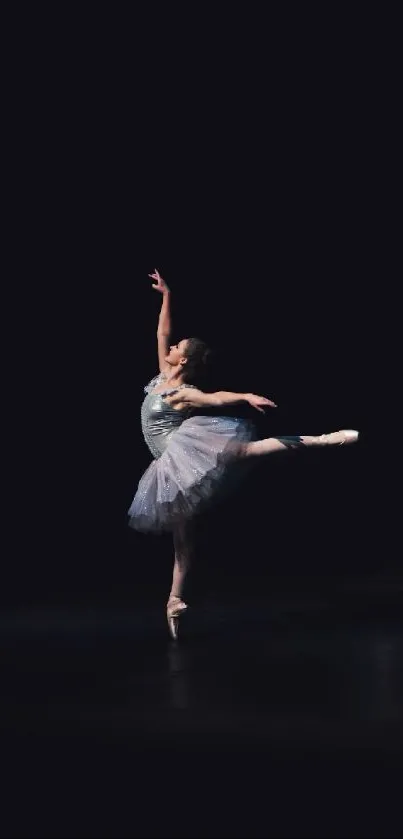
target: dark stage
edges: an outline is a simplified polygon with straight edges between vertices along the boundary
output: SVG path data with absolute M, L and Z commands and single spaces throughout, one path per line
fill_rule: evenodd
M 132 606 L 121 603 L 25 610 L 1 618 L 2 697 L 1 704 L 3 783 L 1 824 L 3 836 L 45 837 L 140 836 L 306 836 L 385 837 L 401 835 L 401 793 L 403 730 L 403 635 L 401 621 L 402 591 L 397 579 L 341 579 L 302 588 L 299 579 L 277 580 L 272 593 L 262 591 L 207 598 L 188 613 L 181 644 L 168 641 L 162 605 L 145 596 L 133 596 Z
M 178 32 L 189 55 L 177 54 L 163 25 L 154 46 L 156 22 L 147 31 L 118 22 L 115 64 L 109 41 L 110 9 L 105 38 L 96 36 L 94 19 L 83 39 L 83 70 L 74 71 L 76 57 L 69 40 L 62 83 L 44 98 L 45 131 L 27 164 L 39 182 L 15 195 L 27 214 L 33 242 L 17 246 L 28 254 L 28 292 L 15 282 L 25 344 L 12 336 L 10 355 L 20 354 L 26 383 L 19 374 L 12 379 L 22 401 L 13 473 L 18 492 L 11 499 L 18 518 L 5 556 L 0 624 L 2 767 L 0 834 L 6 839 L 118 837 L 400 837 L 403 757 L 403 594 L 397 482 L 397 434 L 382 434 L 382 413 L 396 392 L 396 382 L 385 384 L 392 355 L 381 360 L 380 326 L 394 332 L 380 312 L 382 298 L 393 308 L 384 277 L 400 275 L 387 264 L 396 218 L 387 233 L 385 184 L 397 181 L 387 170 L 390 138 L 397 135 L 376 112 L 376 96 L 383 104 L 396 70 L 381 84 L 376 41 L 340 17 L 343 34 L 349 32 L 353 74 L 346 67 L 346 46 L 338 38 L 331 54 L 329 26 L 312 10 L 309 30 L 317 56 L 295 20 L 297 9 L 286 11 L 279 58 L 271 50 L 279 32 L 250 15 L 251 41 L 243 34 L 248 18 L 241 7 L 239 39 L 227 31 L 236 18 L 235 6 L 219 26 L 207 19 L 199 56 L 195 45 L 197 24 L 184 23 L 178 6 Z M 195 560 L 186 597 L 189 607 L 177 646 L 169 640 L 164 612 L 172 575 L 173 551 L 170 535 L 146 536 L 128 528 L 127 511 L 151 456 L 143 439 L 139 415 L 145 386 L 157 372 L 156 330 L 161 301 L 147 275 L 157 267 L 171 288 L 174 341 L 199 336 L 215 351 L 211 389 L 259 394 L 279 405 L 262 416 L 247 403 L 226 408 L 229 414 L 254 421 L 259 438 L 358 429 L 361 435 L 356 446 L 278 453 L 258 461 L 234 494 L 197 519 Z M 23 135 L 34 143 L 40 83 L 32 87 L 33 117 Z M 373 79 L 357 48 L 365 42 L 374 62 Z M 214 32 L 217 67 L 208 70 L 210 33 Z M 295 59 L 290 39 L 292 18 L 301 55 Z M 131 36 L 148 46 L 144 58 Z M 375 127 L 384 134 L 386 150 L 379 145 Z M 167 80 L 175 58 L 178 79 Z M 53 77 L 53 56 L 43 75 Z M 195 74 L 185 89 L 191 60 Z M 41 195 L 47 220 L 37 210 Z M 131 42 L 122 48 L 123 29 Z

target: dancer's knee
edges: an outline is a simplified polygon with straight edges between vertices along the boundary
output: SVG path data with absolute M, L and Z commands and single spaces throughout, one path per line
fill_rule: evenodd
M 237 449 L 237 456 L 239 459 L 243 459 L 251 455 L 252 452 L 250 447 L 254 444 L 250 442 L 241 442 L 243 443 L 239 443 L 239 447 Z

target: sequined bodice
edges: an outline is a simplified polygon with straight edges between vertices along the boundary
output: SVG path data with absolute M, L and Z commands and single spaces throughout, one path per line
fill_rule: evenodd
M 151 391 L 164 381 L 164 376 L 161 374 L 153 379 L 145 388 L 146 395 L 141 408 L 141 420 L 143 435 L 148 446 L 154 458 L 159 458 L 165 449 L 169 438 L 175 429 L 179 427 L 182 423 L 190 414 L 192 409 L 187 408 L 182 410 L 175 409 L 165 401 L 165 397 L 179 390 L 181 388 L 171 388 L 157 394 Z

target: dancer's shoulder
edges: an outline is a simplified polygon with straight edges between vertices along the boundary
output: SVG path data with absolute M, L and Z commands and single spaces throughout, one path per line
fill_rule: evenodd
M 151 391 L 164 381 L 166 379 L 166 375 L 164 372 L 160 372 L 152 378 L 144 388 L 145 393 L 149 393 Z

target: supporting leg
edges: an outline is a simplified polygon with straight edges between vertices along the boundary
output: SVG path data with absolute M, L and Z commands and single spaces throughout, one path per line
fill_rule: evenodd
M 184 590 L 187 575 L 191 566 L 194 552 L 191 527 L 188 522 L 184 522 L 175 526 L 173 533 L 175 555 L 171 590 L 170 597 L 182 597 Z
M 191 526 L 189 522 L 184 522 L 175 526 L 173 533 L 175 555 L 171 589 L 167 605 L 167 613 L 168 625 L 171 636 L 174 640 L 177 640 L 179 627 L 179 619 L 181 615 L 187 608 L 187 606 L 182 599 L 185 587 L 186 579 L 192 563 L 194 553 Z

